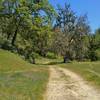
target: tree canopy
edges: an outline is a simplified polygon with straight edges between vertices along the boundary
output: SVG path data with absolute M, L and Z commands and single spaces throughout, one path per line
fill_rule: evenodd
M 66 3 L 64 7 L 62 7 L 58 6 L 57 10 L 53 9 L 55 8 L 50 4 L 48 0 L 0 0 L 0 48 L 6 49 L 24 56 L 25 59 L 30 61 L 31 63 L 35 63 L 35 53 L 37 53 L 42 56 L 46 57 L 48 52 L 51 52 L 57 55 L 63 56 L 64 58 L 64 62 L 66 62 L 66 59 L 71 60 L 82 60 L 86 59 L 97 60 L 96 50 L 100 48 L 100 29 L 97 29 L 94 35 L 92 33 L 91 35 L 91 30 L 89 25 L 87 16 L 85 15 L 77 16 L 75 12 L 72 10 L 70 5 Z M 96 59 L 92 58 L 95 57 Z

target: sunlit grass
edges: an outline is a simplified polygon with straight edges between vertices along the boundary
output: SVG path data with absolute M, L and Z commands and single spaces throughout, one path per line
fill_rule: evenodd
M 67 68 L 73 71 L 74 72 L 75 72 L 79 74 L 86 80 L 93 85 L 99 88 L 100 88 L 100 62 L 99 61 L 97 62 L 74 62 L 66 64 L 59 65 L 65 68 Z
M 48 68 L 44 66 L 38 65 L 33 65 L 26 62 L 19 57 L 19 56 L 9 52 L 8 51 L 0 50 L 0 100 L 43 100 L 43 96 L 46 88 L 46 83 L 47 85 L 49 75 Z

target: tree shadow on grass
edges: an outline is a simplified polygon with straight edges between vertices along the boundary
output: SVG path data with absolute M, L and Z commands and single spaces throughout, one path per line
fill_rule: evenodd
M 61 62 L 59 61 L 60 62 L 56 61 L 51 61 L 53 62 L 43 63 L 45 64 L 41 63 L 37 63 L 36 65 L 57 65 L 71 63 L 69 62 L 64 63 L 62 60 Z
M 63 64 L 63 62 L 50 62 L 45 65 L 54 65 Z

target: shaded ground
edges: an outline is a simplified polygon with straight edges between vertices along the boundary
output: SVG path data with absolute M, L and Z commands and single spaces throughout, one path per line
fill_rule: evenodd
M 74 73 L 66 69 L 62 68 L 52 65 L 51 67 L 50 65 L 50 77 L 49 82 L 47 87 L 47 91 L 46 95 L 45 100 L 100 100 L 100 91 L 95 90 L 94 88 L 88 85 L 87 85 L 86 81 L 84 81 L 81 77 Z

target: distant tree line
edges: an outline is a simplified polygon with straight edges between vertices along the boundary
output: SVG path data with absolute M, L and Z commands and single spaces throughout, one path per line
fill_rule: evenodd
M 100 29 L 96 30 L 95 34 L 91 34 L 91 30 L 86 15 L 81 16 L 77 16 L 71 8 L 69 4 L 65 4 L 64 8 L 59 6 L 58 7 L 56 11 L 53 6 L 50 4 L 48 0 L 0 0 L 0 48 L 12 51 L 17 53 L 21 55 L 27 60 L 32 63 L 35 63 L 35 53 L 37 53 L 41 56 L 46 57 L 48 52 L 55 53 L 53 54 L 63 56 L 65 62 L 68 60 L 76 60 L 81 61 L 85 60 L 90 59 L 91 61 L 98 60 L 98 56 L 97 51 L 99 51 L 100 49 Z

